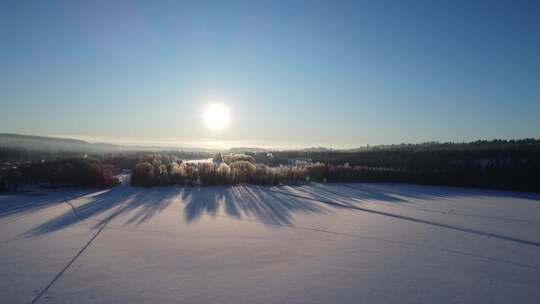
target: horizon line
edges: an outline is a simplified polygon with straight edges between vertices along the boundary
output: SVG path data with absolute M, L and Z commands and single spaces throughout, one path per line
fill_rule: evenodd
M 477 141 L 510 140 L 537 139 L 533 137 L 509 138 L 478 139 L 471 141 L 440 141 L 436 140 L 412 142 L 405 142 L 389 144 L 369 144 L 347 145 L 315 144 L 294 145 L 282 144 L 262 144 L 256 140 L 219 140 L 204 138 L 197 140 L 189 141 L 173 138 L 163 138 L 154 140 L 131 137 L 116 137 L 104 136 L 82 135 L 50 134 L 43 134 L 35 133 L 31 134 L 15 133 L 0 133 L 6 135 L 32 136 L 56 139 L 67 139 L 80 140 L 90 144 L 107 144 L 135 148 L 135 147 L 154 148 L 166 148 L 198 150 L 214 150 L 214 151 L 243 148 L 248 149 L 275 150 L 294 150 L 317 149 L 344 150 L 350 150 L 370 147 L 400 145 L 411 145 L 433 143 L 452 143 L 456 144 L 465 143 L 471 143 Z

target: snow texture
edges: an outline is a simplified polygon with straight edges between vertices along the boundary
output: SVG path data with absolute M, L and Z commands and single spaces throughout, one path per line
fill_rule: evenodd
M 536 194 L 456 188 L 392 184 L 315 184 L 274 187 L 255 186 L 134 188 L 125 185 L 108 190 L 44 190 L 0 197 L 0 302 L 6 303 L 439 303 L 538 303 L 540 296 L 540 195 Z

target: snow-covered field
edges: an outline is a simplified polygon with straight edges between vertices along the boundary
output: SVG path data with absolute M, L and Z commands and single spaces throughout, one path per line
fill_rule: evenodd
M 347 303 L 540 303 L 540 195 L 509 192 L 393 184 L 312 184 L 292 187 L 263 187 L 259 186 L 138 188 L 123 186 L 104 191 L 70 190 L 0 196 L 0 303 Z

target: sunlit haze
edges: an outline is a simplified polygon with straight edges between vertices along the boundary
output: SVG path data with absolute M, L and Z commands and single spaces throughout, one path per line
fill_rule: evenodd
M 225 105 L 221 104 L 214 103 L 205 108 L 203 115 L 204 122 L 209 129 L 217 131 L 221 130 L 229 126 L 231 118 L 231 115 L 229 110 Z
M 540 137 L 540 5 L 535 1 L 412 1 L 404 5 L 400 2 L 265 1 L 261 2 L 221 1 L 210 2 L 172 1 L 86 1 L 7 1 L 0 11 L 0 132 L 57 136 L 144 145 L 161 143 L 208 148 L 240 145 L 254 147 L 305 147 L 324 146 L 340 148 L 408 142 L 443 141 L 469 141 L 479 139 Z M 223 104 L 228 110 L 212 110 L 211 103 Z

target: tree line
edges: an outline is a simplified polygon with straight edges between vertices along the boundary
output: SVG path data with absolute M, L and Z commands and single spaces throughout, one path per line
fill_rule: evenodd
M 17 152 L 10 149 L 0 149 L 0 154 L 7 158 L 17 158 L 17 162 L 0 164 L 0 191 L 25 182 L 35 182 L 43 185 L 110 186 L 115 184 L 114 175 L 124 168 L 132 171 L 132 184 L 138 186 L 198 184 L 203 185 L 230 185 L 248 183 L 274 185 L 314 181 L 319 182 L 393 182 L 489 188 L 540 192 L 540 140 L 526 139 L 522 140 L 510 140 L 478 141 L 470 143 L 429 143 L 414 145 L 398 145 L 371 147 L 365 149 L 341 151 L 326 149 L 317 149 L 294 151 L 249 151 L 239 154 L 220 155 L 211 162 L 202 162 L 195 164 L 185 161 L 186 157 L 211 158 L 209 153 L 192 154 L 170 151 L 152 153 L 146 152 L 133 152 L 111 153 L 88 157 L 48 152 L 42 156 L 36 152 Z

